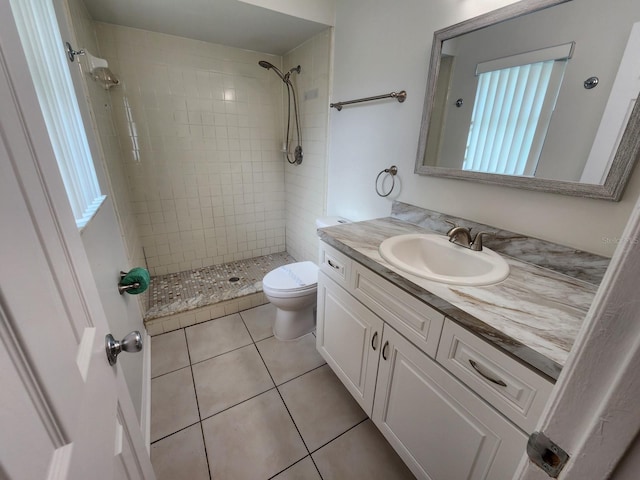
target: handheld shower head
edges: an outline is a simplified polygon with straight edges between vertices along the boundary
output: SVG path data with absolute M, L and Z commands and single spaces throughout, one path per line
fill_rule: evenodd
M 259 60 L 258 65 L 268 70 L 273 70 L 285 84 L 287 88 L 287 100 L 288 106 L 286 135 L 285 146 L 285 152 L 287 160 L 290 164 L 301 164 L 303 159 L 303 152 L 301 144 L 301 132 L 299 115 L 295 88 L 290 79 L 291 73 L 300 73 L 301 69 L 300 65 L 292 68 L 284 75 L 276 66 L 265 60 Z M 298 144 L 295 148 L 293 154 L 293 161 L 291 158 L 290 148 L 291 116 L 291 104 L 293 103 L 294 118 L 297 135 Z
M 259 66 L 260 66 L 266 69 L 274 68 L 274 65 L 269 62 L 264 60 L 261 60 L 258 62 Z
M 281 71 L 279 69 L 269 62 L 264 60 L 261 60 L 258 62 L 259 66 L 260 66 L 268 70 L 271 69 L 286 83 L 285 75 L 283 75 Z

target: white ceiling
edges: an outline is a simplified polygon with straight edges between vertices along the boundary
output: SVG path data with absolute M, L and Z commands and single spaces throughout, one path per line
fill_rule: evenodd
M 329 26 L 235 0 L 84 0 L 93 20 L 184 37 L 255 51 L 279 55 L 286 53 Z

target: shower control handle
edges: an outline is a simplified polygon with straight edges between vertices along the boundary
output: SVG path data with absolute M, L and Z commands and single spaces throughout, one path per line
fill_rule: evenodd
M 133 353 L 141 351 L 143 347 L 142 337 L 139 331 L 133 331 L 127 335 L 120 341 L 116 341 L 114 337 L 110 334 L 107 334 L 105 338 L 105 347 L 108 361 L 111 366 L 115 365 L 117 361 L 117 356 L 123 351 Z

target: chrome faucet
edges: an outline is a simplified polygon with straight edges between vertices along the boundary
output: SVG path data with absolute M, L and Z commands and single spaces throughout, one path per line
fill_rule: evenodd
M 464 227 L 458 226 L 453 226 L 447 233 L 450 242 L 463 247 L 470 248 L 473 241 L 471 236 L 470 229 Z
M 474 237 L 471 236 L 470 228 L 463 227 L 452 224 L 453 226 L 447 233 L 450 242 L 463 247 L 468 248 L 474 251 L 482 251 L 483 247 L 483 237 L 489 235 L 493 235 L 493 233 L 484 231 L 480 232 Z

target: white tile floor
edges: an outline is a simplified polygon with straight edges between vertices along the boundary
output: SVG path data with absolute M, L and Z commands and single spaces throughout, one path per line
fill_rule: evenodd
M 311 334 L 293 342 L 280 342 L 271 335 L 276 310 L 270 304 L 151 338 L 152 366 L 151 458 L 159 480 L 299 480 L 414 479 L 409 471 L 324 361 L 315 348 L 315 337 Z

